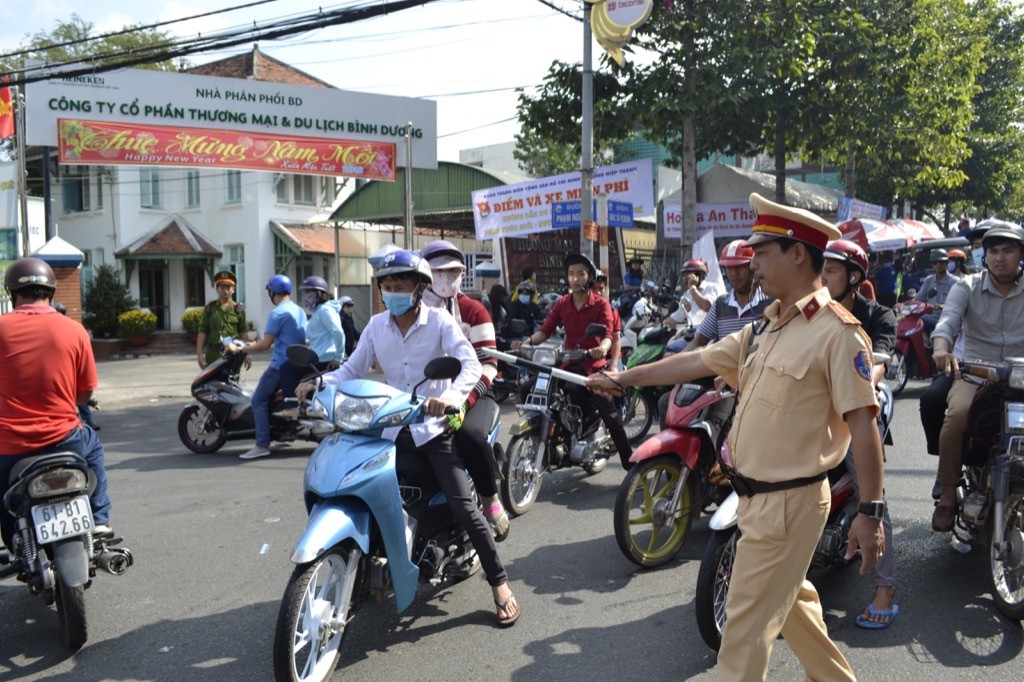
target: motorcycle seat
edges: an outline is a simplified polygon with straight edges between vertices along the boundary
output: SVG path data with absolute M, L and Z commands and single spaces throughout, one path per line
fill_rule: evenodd
M 84 460 L 76 453 L 68 451 L 37 455 L 24 458 L 18 461 L 11 469 L 8 483 L 12 483 L 17 480 L 30 468 L 38 463 L 45 462 L 50 465 L 79 464 Z

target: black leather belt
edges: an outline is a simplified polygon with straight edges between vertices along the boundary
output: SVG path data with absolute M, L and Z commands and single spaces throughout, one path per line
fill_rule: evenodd
M 799 478 L 775 482 L 765 482 L 739 475 L 734 469 L 726 468 L 725 470 L 734 490 L 741 495 L 752 497 L 756 494 L 781 491 L 801 487 L 822 481 L 826 478 L 827 473 L 823 472 L 815 476 Z

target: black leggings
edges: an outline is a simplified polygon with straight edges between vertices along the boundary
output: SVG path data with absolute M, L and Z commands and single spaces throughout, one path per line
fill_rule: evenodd
M 497 484 L 498 472 L 494 465 L 494 452 L 488 438 L 494 415 L 499 409 L 493 397 L 488 393 L 479 398 L 468 412 L 460 429 L 456 432 L 455 439 L 456 445 L 481 497 L 490 497 L 497 494 Z
M 396 440 L 396 448 L 408 452 L 415 452 L 426 458 L 447 500 L 449 507 L 456 519 L 465 530 L 478 554 L 489 585 L 496 587 L 508 582 L 508 576 L 497 552 L 496 545 L 489 526 L 478 505 L 473 498 L 465 468 L 451 437 L 440 435 L 417 447 L 408 429 L 403 429 Z

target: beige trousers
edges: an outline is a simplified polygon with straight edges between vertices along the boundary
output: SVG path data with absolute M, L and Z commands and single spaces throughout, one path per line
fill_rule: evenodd
M 826 479 L 818 484 L 741 499 L 739 513 L 740 540 L 726 605 L 727 619 L 718 660 L 719 679 L 725 682 L 752 682 L 765 680 L 771 651 L 780 632 L 803 665 L 808 680 L 856 680 L 850 665 L 828 636 L 816 590 L 805 578 L 812 557 L 828 515 L 830 503 L 829 485 Z
M 947 395 L 947 407 L 939 439 L 938 482 L 944 486 L 957 486 L 961 476 L 963 453 L 963 438 L 966 430 L 970 406 L 980 385 L 958 378 L 953 383 Z

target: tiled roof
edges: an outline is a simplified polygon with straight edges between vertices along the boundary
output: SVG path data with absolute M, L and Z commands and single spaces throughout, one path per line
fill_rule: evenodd
M 308 254 L 335 254 L 334 228 L 330 225 L 284 224 L 273 220 L 271 224 L 274 232 L 287 242 L 295 249 L 301 253 Z
M 333 87 L 328 83 L 263 53 L 254 45 L 253 49 L 249 52 L 189 68 L 185 73 L 229 78 L 257 80 L 261 81 L 318 87 Z
M 198 231 L 182 217 L 174 214 L 165 222 L 114 253 L 116 257 L 201 255 L 218 256 L 222 255 L 221 249 Z

